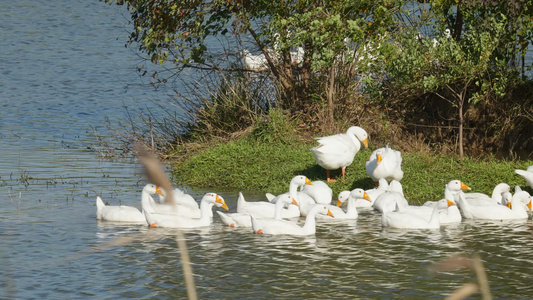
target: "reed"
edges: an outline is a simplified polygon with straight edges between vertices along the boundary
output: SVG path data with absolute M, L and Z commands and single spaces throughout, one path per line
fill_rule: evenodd
M 469 282 L 464 284 L 455 290 L 445 298 L 448 300 L 457 300 L 469 297 L 478 292 L 481 292 L 481 296 L 483 300 L 488 300 L 492 299 L 488 278 L 482 261 L 479 255 L 473 254 L 470 258 L 461 254 L 457 254 L 452 256 L 451 256 L 441 262 L 435 264 L 431 267 L 431 271 L 435 273 L 453 271 L 458 269 L 465 268 L 472 270 L 476 276 L 476 282 Z
M 139 158 L 145 169 L 146 175 L 149 181 L 163 188 L 168 193 L 164 200 L 171 205 L 175 205 L 174 198 L 172 193 L 173 189 L 169 179 L 162 170 L 162 166 L 156 156 L 147 149 L 147 148 L 140 144 L 135 144 Z M 197 299 L 195 284 L 185 238 L 181 230 L 177 228 L 176 240 L 181 256 L 183 270 L 188 296 L 189 299 L 193 300 Z

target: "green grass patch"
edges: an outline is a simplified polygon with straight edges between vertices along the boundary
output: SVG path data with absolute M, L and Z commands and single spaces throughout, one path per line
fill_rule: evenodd
M 309 150 L 314 145 L 303 143 L 286 144 L 273 142 L 269 143 L 244 138 L 239 140 L 221 144 L 198 153 L 179 163 L 173 165 L 173 180 L 192 187 L 230 190 L 279 193 L 288 191 L 289 181 L 296 175 L 306 175 L 309 179 L 326 181 L 326 171 L 318 166 Z M 522 177 L 514 173 L 514 169 L 524 169 L 533 164 L 533 160 L 519 161 L 500 160 L 493 158 L 460 160 L 453 156 L 441 156 L 417 153 L 403 153 L 402 167 L 405 176 L 401 182 L 407 199 L 413 204 L 440 199 L 444 196 L 444 186 L 451 180 L 458 179 L 463 181 L 476 192 L 482 192 L 490 195 L 495 185 L 505 181 L 512 187 L 518 185 L 532 192 Z M 365 163 L 374 149 L 362 149 L 355 157 L 353 164 L 347 168 L 345 182 L 338 181 L 330 185 L 335 195 L 344 190 L 350 190 L 358 187 L 368 189 L 373 187 L 373 183 L 366 173 Z M 340 179 L 340 170 L 332 171 L 332 175 Z

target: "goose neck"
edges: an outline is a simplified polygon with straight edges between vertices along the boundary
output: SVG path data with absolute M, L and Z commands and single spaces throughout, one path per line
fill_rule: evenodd
M 275 208 L 274 219 L 280 220 L 282 219 L 282 215 L 283 205 L 284 205 L 283 201 L 280 200 L 282 199 L 278 199 L 278 200 L 275 204 Z
M 306 217 L 305 222 L 302 228 L 306 231 L 310 233 L 314 233 L 316 230 L 316 214 L 318 213 L 318 209 L 311 209 L 311 210 Z
M 206 219 L 210 217 L 209 214 L 209 212 L 214 204 L 205 200 L 202 200 L 200 204 L 200 212 L 201 216 L 200 219 Z
M 350 197 L 348 200 L 347 206 L 346 215 L 350 216 L 357 215 L 356 203 L 356 199 Z

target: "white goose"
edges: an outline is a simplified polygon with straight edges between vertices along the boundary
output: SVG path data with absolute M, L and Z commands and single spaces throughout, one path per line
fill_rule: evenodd
M 362 189 L 358 188 L 351 191 L 343 191 L 339 193 L 337 202 L 336 206 L 341 210 L 335 210 L 331 212 L 335 217 L 335 219 L 358 219 L 358 212 L 356 206 L 356 201 L 361 200 L 369 202 L 371 201 L 367 193 Z M 348 201 L 347 202 L 347 208 L 345 212 L 340 208 L 344 202 Z
M 443 199 L 438 201 L 434 208 L 433 208 L 431 216 L 429 220 L 416 214 L 409 212 L 401 211 L 384 211 L 382 215 L 382 226 L 387 227 L 405 229 L 436 229 L 440 227 L 439 216 L 439 211 L 445 209 L 451 205 L 455 205 L 453 202 Z
M 313 198 L 316 203 L 321 204 L 327 204 L 331 203 L 333 195 L 333 191 L 325 182 L 321 181 L 313 181 L 312 184 L 308 184 L 301 186 L 301 192 L 306 194 Z
M 237 213 L 245 213 L 252 214 L 259 218 L 273 218 L 275 214 L 275 203 L 268 202 L 264 201 L 260 201 L 250 202 L 246 201 L 244 197 L 240 193 L 237 203 Z M 290 205 L 285 209 L 284 207 L 282 210 L 282 218 L 296 218 L 300 216 L 300 210 L 298 206 L 294 205 Z M 293 188 L 297 190 L 297 187 Z M 307 178 L 304 176 L 305 180 Z M 281 197 L 279 196 L 274 198 Z
M 376 199 L 382 194 L 388 190 L 389 185 L 386 179 L 383 178 L 378 180 L 378 187 L 372 188 L 374 189 L 369 189 L 365 191 L 370 199 L 370 201 L 359 199 L 355 202 L 357 208 L 363 208 L 372 209 L 372 206 Z
M 244 69 L 251 71 L 260 72 L 264 71 L 268 69 L 268 63 L 266 58 L 264 54 L 262 53 L 255 55 L 250 53 L 247 49 L 242 49 L 241 54 L 242 62 Z
M 189 207 L 194 210 L 199 209 L 199 205 L 197 201 L 190 195 L 185 193 L 185 192 L 178 188 L 173 189 L 173 196 L 175 203 L 179 206 L 185 206 Z
M 200 218 L 191 218 L 183 216 L 171 214 L 164 214 L 152 212 L 148 210 L 144 210 L 144 213 L 146 220 L 150 227 L 186 228 L 197 228 L 210 226 L 212 220 L 208 213 L 214 205 L 229 210 L 223 198 L 215 193 L 206 193 L 201 201 L 200 206 L 202 214 Z
M 154 201 L 152 202 L 152 206 L 155 212 L 162 213 L 174 214 L 191 217 L 192 218 L 201 218 L 201 212 L 198 203 L 191 195 L 187 194 L 179 188 L 174 188 L 173 193 L 174 205 L 166 204 L 166 193 L 163 189 L 162 194 L 159 199 L 159 203 Z M 213 217 L 212 211 L 209 211 L 210 217 Z
M 445 184 L 445 189 L 444 193 L 445 195 L 445 199 L 450 200 L 454 200 L 457 193 L 466 190 L 472 190 L 465 183 L 460 180 L 451 180 L 446 186 Z M 435 204 L 436 206 L 437 201 L 427 201 L 422 205 L 425 206 L 434 207 Z
M 469 204 L 478 206 L 483 205 L 502 204 L 502 194 L 505 192 L 510 192 L 510 186 L 505 183 L 500 183 L 494 187 L 493 191 L 491 196 L 481 193 L 476 192 L 474 193 L 465 193 L 465 198 L 469 203 Z
M 96 219 L 101 220 L 119 222 L 126 222 L 135 223 L 146 224 L 146 220 L 142 212 L 135 207 L 122 205 L 118 206 L 106 206 L 100 197 L 96 197 L 96 205 L 97 209 L 96 214 Z M 147 184 L 143 189 L 141 195 L 141 204 L 144 210 L 146 206 L 149 202 L 153 200 L 151 196 L 153 194 L 162 194 L 161 190 L 153 184 Z
M 303 216 L 307 216 L 308 211 L 313 207 L 316 203 L 315 199 L 306 193 L 302 192 L 298 192 L 298 188 L 307 185 L 314 185 L 306 176 L 302 175 L 297 175 L 291 179 L 289 186 L 289 192 L 276 196 L 269 193 L 266 194 L 267 199 L 272 203 L 275 203 L 279 197 L 289 194 L 291 198 L 295 199 L 298 204 L 299 215 Z M 290 218 L 295 216 L 284 216 L 284 218 Z M 328 203 L 332 202 L 331 201 L 331 196 L 330 199 Z M 271 218 L 271 216 L 266 216 L 267 218 Z M 324 199 L 328 196 L 323 196 Z M 259 217 L 257 214 L 254 216 Z
M 521 203 L 520 201 L 519 205 L 522 205 L 526 212 L 529 212 L 533 210 L 533 202 L 529 200 L 533 200 L 533 197 L 527 198 L 524 193 Z M 513 196 L 510 192 L 506 192 L 502 195 L 509 200 L 507 202 L 505 206 L 512 209 L 513 204 L 512 201 Z M 522 193 L 523 191 L 520 191 L 515 193 L 515 195 L 518 193 Z M 525 194 L 526 192 L 529 196 L 528 192 L 524 191 Z M 515 206 L 516 204 L 518 202 L 515 202 Z
M 316 163 L 325 169 L 326 169 L 328 182 L 334 182 L 335 180 L 330 178 L 330 170 L 342 169 L 342 181 L 345 182 L 345 171 L 346 167 L 352 164 L 354 157 L 361 148 L 361 142 L 366 147 L 368 147 L 368 135 L 366 131 L 360 127 L 356 126 L 353 126 L 348 129 L 346 133 L 316 138 L 319 144 L 319 145 L 309 150 L 313 153 Z
M 366 170 L 367 174 L 371 177 L 377 188 L 379 179 L 384 178 L 388 181 L 395 180 L 400 181 L 403 177 L 404 173 L 401 169 L 402 158 L 400 152 L 392 149 L 387 146 L 386 147 L 375 150 L 371 155 L 369 159 L 366 163 Z
M 376 210 L 380 212 L 389 211 L 394 211 L 397 205 L 403 207 L 408 206 L 408 200 L 404 197 L 403 193 L 403 189 L 399 181 L 393 180 L 390 184 L 386 192 L 383 193 L 377 197 L 372 206 Z
M 530 210 L 532 197 L 527 192 L 524 191 L 514 194 L 511 201 L 511 208 L 501 205 L 493 204 L 495 205 L 484 205 L 480 206 L 470 205 L 466 200 L 463 192 L 457 193 L 456 196 L 456 202 L 458 203 L 462 213 L 465 218 L 488 220 L 511 220 L 528 219 L 528 214 L 524 205 L 525 203 Z
M 255 216 L 251 216 L 253 232 L 257 234 L 286 235 L 296 235 L 300 236 L 305 235 L 312 235 L 316 233 L 316 222 L 315 218 L 317 214 L 325 214 L 333 217 L 333 215 L 325 205 L 315 205 L 309 212 L 306 218 L 303 226 L 299 226 L 297 223 L 285 220 L 267 219 L 258 220 L 253 217 Z
M 456 204 L 452 193 L 445 193 L 447 196 L 443 199 L 450 203 L 446 209 L 439 210 L 438 218 L 440 224 L 445 224 L 458 223 L 462 221 L 461 212 Z M 433 202 L 431 206 L 413 206 L 403 207 L 399 211 L 412 213 L 417 215 L 429 221 L 432 216 L 433 210 L 439 201 L 431 201 Z
M 440 224 L 458 223 L 462 221 L 462 217 L 461 212 L 455 201 L 455 195 L 460 192 L 464 190 L 469 190 L 470 188 L 460 180 L 452 180 L 445 187 L 444 194 L 445 198 L 443 199 L 448 201 L 453 202 L 454 205 L 450 205 L 446 210 L 439 211 L 439 220 Z M 422 216 L 429 220 L 432 212 L 432 208 L 439 202 L 437 201 L 426 201 L 422 206 L 418 207 L 409 206 L 407 209 L 412 208 L 414 212 L 421 216 Z
M 223 223 L 231 227 L 251 227 L 252 225 L 251 220 L 250 213 L 225 213 L 218 211 L 216 212 L 220 217 Z M 282 219 L 282 212 L 284 204 L 290 204 L 297 205 L 296 201 L 290 197 L 291 196 L 287 194 L 279 197 L 281 198 L 275 204 L 275 208 L 274 219 Z M 242 193 L 239 193 L 239 198 L 243 197 Z
M 516 168 L 515 173 L 523 177 L 526 181 L 528 185 L 532 188 L 533 188 L 533 165 L 527 168 L 527 170 L 523 170 L 517 169 Z

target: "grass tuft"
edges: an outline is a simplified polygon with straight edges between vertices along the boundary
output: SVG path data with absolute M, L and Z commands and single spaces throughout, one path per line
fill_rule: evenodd
M 223 188 L 239 191 L 256 191 L 278 193 L 288 191 L 289 181 L 296 175 L 305 175 L 312 180 L 325 180 L 326 171 L 317 165 L 309 149 L 315 145 L 303 142 L 291 144 L 261 142 L 250 138 L 243 138 L 204 150 L 173 166 L 173 179 L 186 185 L 203 188 Z M 514 173 L 514 169 L 524 169 L 533 164 L 533 160 L 521 161 L 506 161 L 493 158 L 461 160 L 454 156 L 442 156 L 423 153 L 403 153 L 402 169 L 404 170 L 404 177 L 401 182 L 407 199 L 413 204 L 420 204 L 426 201 L 441 199 L 444 195 L 444 186 L 451 180 L 459 179 L 471 187 L 472 191 L 485 193 L 490 195 L 495 185 L 506 181 L 512 188 L 516 185 L 533 192 L 519 175 Z M 374 186 L 365 169 L 365 163 L 374 149 L 362 149 L 355 157 L 354 162 L 346 170 L 346 182 L 339 181 L 330 184 L 335 196 L 341 191 L 357 188 L 369 189 Z M 340 179 L 340 169 L 331 173 Z

